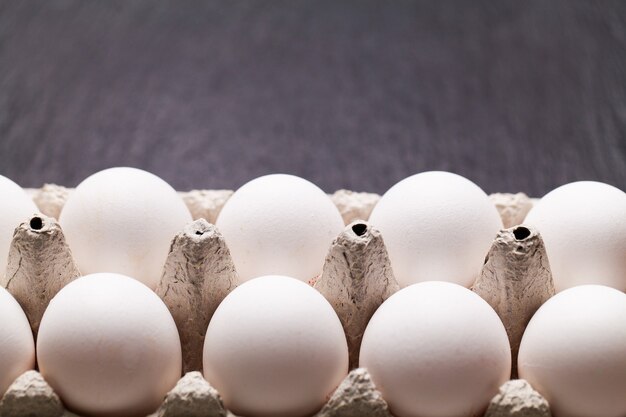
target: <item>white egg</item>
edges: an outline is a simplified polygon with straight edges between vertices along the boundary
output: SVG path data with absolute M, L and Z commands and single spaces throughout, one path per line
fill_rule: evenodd
M 231 292 L 218 307 L 208 327 L 205 341 L 203 358 L 204 376 L 220 393 L 227 408 L 237 415 L 254 416 L 309 416 L 322 407 L 328 397 L 348 373 L 348 349 L 342 326 L 332 307 L 321 294 L 308 285 L 296 279 L 282 276 L 264 276 L 244 283 Z
M 433 281 L 415 284 L 400 290 L 384 302 L 374 314 L 367 327 L 363 337 L 360 353 L 360 366 L 368 369 L 374 383 L 388 403 L 393 414 L 398 417 L 418 416 L 426 417 L 481 416 L 492 397 L 497 394 L 500 385 L 509 379 L 511 368 L 511 357 L 510 346 L 504 326 L 495 312 L 486 302 L 473 292 L 457 284 Z
M 417 174 L 400 181 L 385 193 L 374 208 L 369 220 L 372 225 L 380 230 L 387 248 L 395 277 L 402 287 L 425 280 L 437 280 L 454 282 L 469 288 L 479 274 L 486 255 L 497 233 L 502 227 L 502 222 L 497 210 L 488 197 L 477 185 L 457 174 L 434 171 Z
M 35 364 L 35 346 L 30 325 L 26 316 L 19 304 L 8 291 L 1 287 L 0 288 L 0 399 L 14 380 L 25 372 L 34 368 Z
M 33 201 L 20 186 L 9 179 L 0 175 L 0 275 L 5 274 L 10 246 L 15 228 L 30 216 L 39 212 Z
M 251 181 L 239 188 L 227 202 L 220 213 L 216 223 L 228 246 L 241 281 L 245 281 L 262 275 L 275 274 L 287 275 L 305 281 L 312 279 L 321 272 L 326 254 L 332 241 L 344 228 L 343 220 L 337 208 L 323 191 L 309 181 L 291 175 L 275 174 L 261 177 Z
M 525 379 L 549 401 L 553 415 L 560 417 L 626 417 L 626 294 L 609 287 L 597 285 L 584 285 L 564 290 L 547 301 L 535 314 L 528 325 L 521 341 L 518 359 L 519 376 Z
M 86 274 L 98 272 L 115 272 L 134 277 L 154 289 L 159 281 L 172 239 L 192 218 L 186 206 L 173 188 L 157 176 L 139 169 L 121 167 L 103 170 L 89 177 L 79 184 L 66 203 L 60 215 L 60 223 L 81 273 Z
M 524 222 L 535 227 L 540 232 L 545 244 L 556 290 L 559 291 L 573 286 L 585 284 L 597 284 L 610 286 L 626 292 L 626 193 L 608 184 L 590 181 L 582 181 L 564 185 L 548 193 L 531 209 Z
M 165 395 L 176 383 L 182 373 L 182 357 L 179 336 L 175 323 L 166 306 L 156 294 L 145 285 L 129 277 L 111 273 L 98 273 L 79 278 L 61 289 L 51 301 L 43 316 L 37 339 L 37 358 L 41 373 L 69 409 L 81 414 L 97 416 L 117 416 L 146 415 L 156 410 Z

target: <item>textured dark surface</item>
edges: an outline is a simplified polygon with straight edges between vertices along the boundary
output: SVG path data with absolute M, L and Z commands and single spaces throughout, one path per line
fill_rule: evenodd
M 564 182 L 594 178 L 626 189 L 626 2 L 523 1 L 503 2 L 251 1 L 38 1 L 0 0 L 0 172 L 26 187 L 52 182 L 73 186 L 95 170 L 117 165 L 137 166 L 157 173 L 177 188 L 235 188 L 261 173 L 284 172 L 305 176 L 329 192 L 339 187 L 382 192 L 399 179 L 425 169 L 453 170 L 477 182 L 488 191 L 524 191 L 537 196 Z

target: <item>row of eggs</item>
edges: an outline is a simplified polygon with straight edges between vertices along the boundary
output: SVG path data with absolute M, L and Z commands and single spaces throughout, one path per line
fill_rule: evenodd
M 65 286 L 50 302 L 41 322 L 36 345 L 38 369 L 71 411 L 90 416 L 143 416 L 155 410 L 181 375 L 181 345 L 176 325 L 165 304 L 151 289 L 132 278 L 108 272 L 83 276 Z M 341 323 L 328 301 L 313 288 L 300 280 L 282 276 L 266 276 L 252 279 L 233 290 L 216 309 L 206 332 L 203 356 L 203 376 L 219 391 L 226 406 L 240 416 L 310 416 L 320 409 L 348 372 L 348 349 Z M 362 340 L 359 366 L 366 368 L 396 417 L 479 416 L 511 373 L 511 353 L 506 331 L 495 311 L 479 296 L 458 284 L 431 281 L 409 285 L 388 298 L 372 316 Z M 555 417 L 624 417 L 626 406 L 626 294 L 607 286 L 587 285 L 567 289 L 547 301 L 533 317 L 522 338 L 518 361 L 519 374 L 548 399 Z M 16 300 L 0 287 L 0 391 L 4 391 L 17 376 L 35 366 L 35 347 L 27 319 Z
M 404 179 L 387 191 L 373 209 L 369 221 L 382 233 L 396 278 L 402 287 L 419 281 L 436 280 L 454 282 L 469 288 L 481 270 L 484 257 L 502 224 L 499 214 L 485 193 L 477 185 L 462 177 L 448 172 L 425 172 Z M 84 180 L 71 195 L 61 213 L 59 220 L 79 268 L 83 273 L 116 272 L 135 277 L 152 288 L 157 285 L 171 240 L 191 219 L 188 209 L 172 187 L 155 175 L 134 168 L 112 168 L 97 173 Z M 323 191 L 304 179 L 289 175 L 276 174 L 257 178 L 244 185 L 227 201 L 216 222 L 228 245 L 241 281 L 257 276 L 278 273 L 307 281 L 319 275 L 329 245 L 344 227 L 340 213 Z M 626 193 L 607 184 L 589 181 L 568 184 L 548 193 L 530 212 L 525 221 L 539 230 L 545 242 L 557 291 L 576 285 L 597 283 L 626 291 Z M 0 175 L 0 269 L 6 265 L 12 233 L 17 224 L 37 210 L 33 202 L 17 184 Z
M 495 374 L 509 375 L 510 363 L 495 364 L 493 349 L 508 350 L 494 335 L 503 332 L 501 321 L 491 326 L 492 336 L 485 335 L 483 327 L 489 328 L 489 320 L 458 301 L 439 311 L 436 307 L 456 298 L 453 291 L 461 291 L 482 302 L 479 297 L 460 287 L 438 284 L 439 288 L 421 287 L 420 293 L 428 290 L 446 294 L 435 304 L 412 300 L 408 305 L 425 306 L 428 319 L 425 329 L 410 329 L 410 317 L 419 318 L 419 313 L 398 306 L 396 316 L 385 316 L 381 307 L 372 320 L 363 344 L 362 364 L 370 369 L 373 378 L 397 415 L 469 415 L 484 406 L 497 387 Z M 319 361 L 336 365 L 332 358 L 339 358 L 337 346 L 345 345 L 344 333 L 330 331 L 334 326 L 328 322 L 320 322 L 317 335 L 311 317 L 330 315 L 311 311 L 299 321 L 295 310 L 301 302 L 282 310 L 276 308 L 277 302 L 268 304 L 260 313 L 248 308 L 256 300 L 271 299 L 271 293 L 285 300 L 289 291 L 285 279 L 263 291 L 261 283 L 248 292 L 248 301 L 231 302 L 233 317 L 223 321 L 221 336 L 207 337 L 207 346 L 213 339 L 218 356 L 232 354 L 230 372 L 240 375 L 230 376 L 231 388 L 212 375 L 206 364 L 228 364 L 227 357 L 205 362 L 205 375 L 221 392 L 228 406 L 244 415 L 305 415 L 321 404 L 321 400 L 345 374 L 343 366 L 333 366 L 332 378 Z M 416 175 L 399 183 L 385 194 L 370 217 L 370 222 L 382 231 L 396 277 L 403 288 L 417 281 L 433 280 L 453 281 L 466 286 L 471 285 L 494 236 L 502 226 L 496 211 L 480 188 L 464 178 L 448 173 L 430 172 Z M 79 185 L 64 207 L 60 221 L 76 260 L 83 273 L 103 271 L 125 273 L 155 288 L 171 239 L 191 219 L 187 210 L 171 187 L 157 177 L 142 171 L 128 168 L 115 168 L 95 174 Z M 260 275 L 279 273 L 306 281 L 318 274 L 330 242 L 343 228 L 341 217 L 326 195 L 311 183 L 296 177 L 285 175 L 271 175 L 251 181 L 233 195 L 218 218 L 217 226 L 225 237 L 242 282 Z M 562 187 L 547 195 L 529 215 L 544 237 L 558 290 L 587 282 L 604 284 L 624 290 L 626 276 L 624 272 L 626 197 L 620 190 L 601 183 L 583 182 Z M 52 360 L 60 370 L 75 370 L 78 364 L 66 361 L 81 356 L 72 351 L 69 341 L 88 329 L 98 342 L 86 349 L 86 341 L 79 344 L 88 353 L 82 368 L 89 371 L 88 363 L 103 366 L 110 371 L 93 370 L 98 375 L 139 379 L 141 387 L 115 397 L 129 400 L 116 411 L 111 409 L 116 401 L 95 399 L 87 393 L 77 390 L 75 405 L 53 377 L 51 383 L 74 408 L 93 415 L 133 414 L 131 403 L 146 405 L 147 391 L 162 397 L 163 390 L 150 385 L 147 380 L 169 381 L 149 374 L 145 381 L 136 376 L 141 357 L 152 358 L 149 354 L 133 352 L 133 339 L 139 347 L 147 343 L 158 351 L 163 343 L 169 357 L 178 357 L 172 349 L 177 339 L 167 345 L 155 330 L 149 342 L 141 343 L 140 331 L 125 329 L 125 335 L 106 336 L 106 329 L 124 332 L 113 318 L 105 329 L 93 330 L 94 317 L 107 317 L 107 306 L 117 302 L 104 296 L 109 288 L 112 298 L 124 291 L 114 288 L 113 279 L 99 279 L 103 288 L 83 290 L 85 294 L 98 294 L 103 310 L 89 306 L 98 305 L 93 299 L 79 307 L 76 295 L 67 297 L 70 311 L 61 309 L 56 328 L 51 324 L 52 352 L 68 352 Z M 616 375 L 601 377 L 599 386 L 609 385 L 624 392 L 626 342 L 623 333 L 610 326 L 625 323 L 623 298 L 615 298 L 615 291 L 603 298 L 616 300 L 604 319 L 609 323 L 603 341 L 590 361 L 586 355 L 586 363 L 595 365 L 602 359 Z M 576 357 L 576 345 L 594 353 L 594 345 L 577 340 L 572 354 L 566 357 L 562 371 L 553 371 L 557 382 L 548 382 L 546 388 L 528 374 L 524 376 L 541 389 L 557 410 L 590 397 L 580 396 L 575 388 L 561 398 L 549 390 L 573 379 L 565 378 L 568 361 Z M 287 380 L 284 385 L 279 385 L 280 375 L 290 374 L 278 366 L 293 352 L 305 368 L 309 363 L 318 372 L 319 391 Z M 463 378 L 458 378 L 463 364 L 472 364 L 472 358 L 481 362 L 482 377 L 491 377 L 491 384 L 481 394 L 468 388 L 463 396 Z M 624 414 L 623 402 L 598 397 L 584 403 L 596 404 L 595 413 L 561 414 L 555 415 L 574 415 L 619 416 Z M 269 319 L 254 323 L 253 317 L 263 318 L 263 312 L 275 311 L 275 320 L 286 319 L 298 325 L 281 338 Z M 377 319 L 381 334 L 369 338 L 383 344 L 370 349 L 381 354 L 393 351 L 393 346 L 404 350 L 379 360 L 368 360 L 366 349 L 367 334 L 376 334 Z M 245 353 L 253 354 L 259 364 L 268 363 L 268 368 L 258 368 L 263 384 L 249 383 L 255 361 L 236 368 Z M 436 380 L 451 386 L 445 375 L 454 375 L 460 382 L 452 397 L 446 398 Z M 593 314 L 589 322 L 565 324 L 564 348 L 569 347 L 574 331 L 593 322 Z M 559 326 L 548 332 L 535 332 L 536 350 L 555 348 L 546 342 Z M 0 216 L 12 228 L 35 210 L 29 200 L 19 217 Z M 3 191 L 2 205 L 6 200 L 17 206 L 22 190 L 12 183 L 13 197 Z M 84 315 L 85 323 L 74 328 L 66 322 L 72 315 L 80 316 L 91 308 L 94 313 Z M 268 352 L 281 352 L 278 348 L 288 346 L 273 361 L 267 358 L 260 360 L 264 340 Z M 446 322 L 446 318 L 474 318 L 473 325 L 467 322 L 458 328 Z M 78 375 L 78 386 L 88 390 L 94 374 Z M 234 347 L 219 340 L 234 340 L 229 331 L 239 334 L 243 341 Z M 40 369 L 45 370 L 42 345 L 50 344 L 37 340 Z M 336 351 L 325 352 L 317 348 L 325 337 Z M 597 404 L 613 404 L 617 414 L 598 410 Z M 419 358 L 425 359 L 432 373 L 417 370 Z M 311 350 L 300 358 L 294 346 L 310 346 Z M 420 335 L 419 341 L 397 340 L 402 334 L 408 337 Z M 110 365 L 117 359 L 125 362 L 122 371 Z M 424 300 L 439 300 L 438 296 L 426 292 Z M 331 308 L 325 304 L 321 309 L 329 310 L 337 325 L 338 321 Z M 459 354 L 459 345 L 469 352 L 467 358 Z M 276 401 L 270 402 L 272 385 L 276 390 Z M 472 381 L 480 377 L 469 370 L 467 375 Z M 391 382 L 384 379 L 385 369 L 390 370 Z M 522 349 L 520 353 L 520 373 L 524 369 Z M 580 287 L 592 295 L 595 287 Z M 487 341 L 472 350 L 472 342 Z M 481 349 L 489 353 L 488 360 L 480 356 Z M 141 305 L 149 303 L 139 299 L 130 304 Z M 450 350 L 442 349 L 445 340 L 450 342 Z M 597 391 L 607 395 L 613 391 L 607 388 Z M 387 307 L 402 291 L 382 305 Z M 214 315 L 228 306 L 227 299 Z M 302 294 L 293 294 L 292 300 L 304 298 Z M 135 324 L 150 319 L 141 315 Z M 260 331 L 259 340 L 254 339 L 254 330 Z M 292 399 L 291 405 L 282 403 L 281 399 Z M 429 334 L 426 330 L 438 330 L 439 334 Z M 467 336 L 462 329 L 476 331 Z M 536 355 L 539 359 L 550 356 L 543 353 Z M 442 319 L 439 328 L 433 318 Z M 428 376 L 419 381 L 415 374 Z M 67 329 L 74 329 L 69 335 L 61 331 Z M 233 295 L 248 287 L 240 286 Z M 157 357 L 152 362 L 159 363 L 164 359 Z M 399 329 L 390 324 L 395 322 L 403 328 Z M 419 408 L 429 403 L 432 409 Z M 210 326 L 219 326 L 216 318 Z M 396 335 L 396 339 L 387 335 L 386 331 Z M 495 313 L 483 302 L 496 319 Z M 245 311 L 255 312 L 245 317 Z M 306 376 L 305 369 L 297 372 Z M 241 328 L 232 324 L 242 322 Z M 268 381 L 277 382 L 266 387 Z

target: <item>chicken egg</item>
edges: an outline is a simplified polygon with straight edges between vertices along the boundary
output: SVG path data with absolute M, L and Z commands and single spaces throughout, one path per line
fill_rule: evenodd
M 582 285 L 562 291 L 543 304 L 531 319 L 524 333 L 519 350 L 518 367 L 520 377 L 526 380 L 547 399 L 555 417 L 626 417 L 626 294 L 610 287 L 598 285 Z
M 220 393 L 227 408 L 237 415 L 254 416 L 309 416 L 321 408 L 329 396 L 347 374 L 348 368 L 348 350 L 343 328 L 334 310 L 325 298 L 309 285 L 297 279 L 281 276 L 264 276 L 245 282 L 230 293 L 218 307 L 208 326 L 203 353 L 204 376 Z
M 374 383 L 388 403 L 392 413 L 398 417 L 467 417 L 481 415 L 502 384 L 509 379 L 511 368 L 511 352 L 506 330 L 496 313 L 482 298 L 464 287 L 452 283 L 431 281 L 411 285 L 399 291 L 386 300 L 373 315 L 364 333 L 360 353 L 360 366 L 368 370 Z
M 216 224 L 223 235 L 228 246 L 241 282 L 258 276 L 270 274 L 282 274 L 306 281 L 315 277 L 321 272 L 326 254 L 332 241 L 344 228 L 343 220 L 337 208 L 323 191 L 309 181 L 295 176 L 282 174 L 273 174 L 254 179 L 238 189 L 226 203 L 219 215 Z
M 531 209 L 524 222 L 535 227 L 541 235 L 544 241 L 556 290 L 560 291 L 573 286 L 585 284 L 597 284 L 610 286 L 626 292 L 626 192 L 607 184 L 591 181 L 582 181 L 563 185 L 548 193 Z
M 83 274 L 99 272 L 114 272 L 124 274 L 137 279 L 154 289 L 160 279 L 172 239 L 192 218 L 185 204 L 172 187 L 160 178 L 148 172 L 133 168 L 119 167 L 104 170 L 92 175 L 79 184 L 66 203 L 61 213 L 59 221 L 78 267 Z
M 98 416 L 144 416 L 156 410 L 166 393 L 175 386 L 182 373 L 182 356 L 179 336 L 175 323 L 166 306 L 152 290 L 137 280 L 115 273 L 96 273 L 76 279 L 60 290 L 51 301 L 42 318 L 37 340 L 37 356 L 40 372 L 69 409 L 81 415 Z
M 14 231 L 19 224 L 26 220 L 30 216 L 39 212 L 34 202 L 19 185 L 7 178 L 0 175 L 0 275 L 4 274 L 7 266 L 9 250 Z
M 26 316 L 19 304 L 7 290 L 1 287 L 0 288 L 0 399 L 14 380 L 25 372 L 34 368 L 35 364 L 35 346 L 30 325 Z
M 477 185 L 458 175 L 446 172 L 432 171 L 414 175 L 399 182 L 385 193 L 372 211 L 369 222 L 381 232 L 387 248 L 394 274 L 401 287 L 417 282 L 429 280 L 451 281 L 469 288 L 479 274 L 486 255 L 497 233 L 503 226 L 497 210 L 488 197 Z

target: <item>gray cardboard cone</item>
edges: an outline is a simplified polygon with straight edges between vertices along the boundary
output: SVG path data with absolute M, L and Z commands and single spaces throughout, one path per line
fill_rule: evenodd
M 510 194 L 512 193 L 494 193 L 489 196 L 490 199 L 495 206 L 499 213 L 503 222 L 504 228 L 509 228 L 521 224 L 530 210 L 533 206 L 533 201 L 526 194 L 522 193 Z
M 360 192 L 355 192 L 343 189 L 341 189 L 330 195 L 330 197 L 342 216 L 345 225 L 347 225 L 357 220 L 367 220 L 369 217 L 374 207 L 380 199 L 380 195 L 372 193 Z
M 555 294 L 553 282 L 547 255 L 543 241 L 536 230 L 528 226 L 522 225 L 501 230 L 494 241 L 485 261 L 481 274 L 471 289 L 491 305 L 500 317 L 506 329 L 512 352 L 512 378 L 517 376 L 517 358 L 519 347 L 523 333 L 532 316 L 541 305 Z
M 62 209 L 72 190 L 65 187 L 54 184 L 45 184 L 42 188 L 34 191 L 32 195 L 33 200 L 41 212 L 47 216 L 52 217 L 58 220 Z
M 210 223 L 215 224 L 217 218 L 224 205 L 234 192 L 231 190 L 193 190 L 186 192 L 179 192 L 179 194 L 187 206 L 194 220 L 203 218 Z
M 159 409 L 150 417 L 224 417 L 233 416 L 225 408 L 217 391 L 204 379 L 200 373 L 194 371 L 186 374 L 166 396 L 164 401 Z
M 519 379 L 508 381 L 501 386 L 497 395 L 492 399 L 484 417 L 551 417 L 550 409 L 546 400 L 538 393 L 533 389 L 527 381 Z
M 321 276 L 314 285 L 331 304 L 339 317 L 345 332 L 348 344 L 350 369 L 357 367 L 361 342 L 367 323 L 376 310 L 390 295 L 399 290 L 399 286 L 394 277 L 386 249 L 380 232 L 364 221 L 355 221 L 346 227 L 333 242 L 327 255 Z
M 315 417 L 359 417 L 363 416 L 374 417 L 392 417 L 387 404 L 373 383 L 369 374 L 365 368 L 358 368 L 351 371 L 338 387 L 327 403 Z
M 19 225 L 15 230 L 10 248 L 8 264 L 6 272 L 1 283 L 17 300 L 25 312 L 36 337 L 40 322 L 44 312 L 50 301 L 60 289 L 81 275 L 72 257 L 70 249 L 65 240 L 64 235 L 57 221 L 53 218 L 38 214 Z
M 176 323 L 181 341 L 183 357 L 183 373 L 202 370 L 202 359 L 204 339 L 209 322 L 217 307 L 228 293 L 234 289 L 238 280 L 233 262 L 223 237 L 214 226 L 202 218 L 185 226 L 184 230 L 174 237 L 164 268 L 163 274 L 155 291 L 166 304 Z
M 26 372 L 16 379 L 6 392 L 0 401 L 0 416 L 5 417 L 60 417 L 64 415 L 65 411 L 63 406 L 59 398 L 43 378 L 37 371 L 32 370 Z

